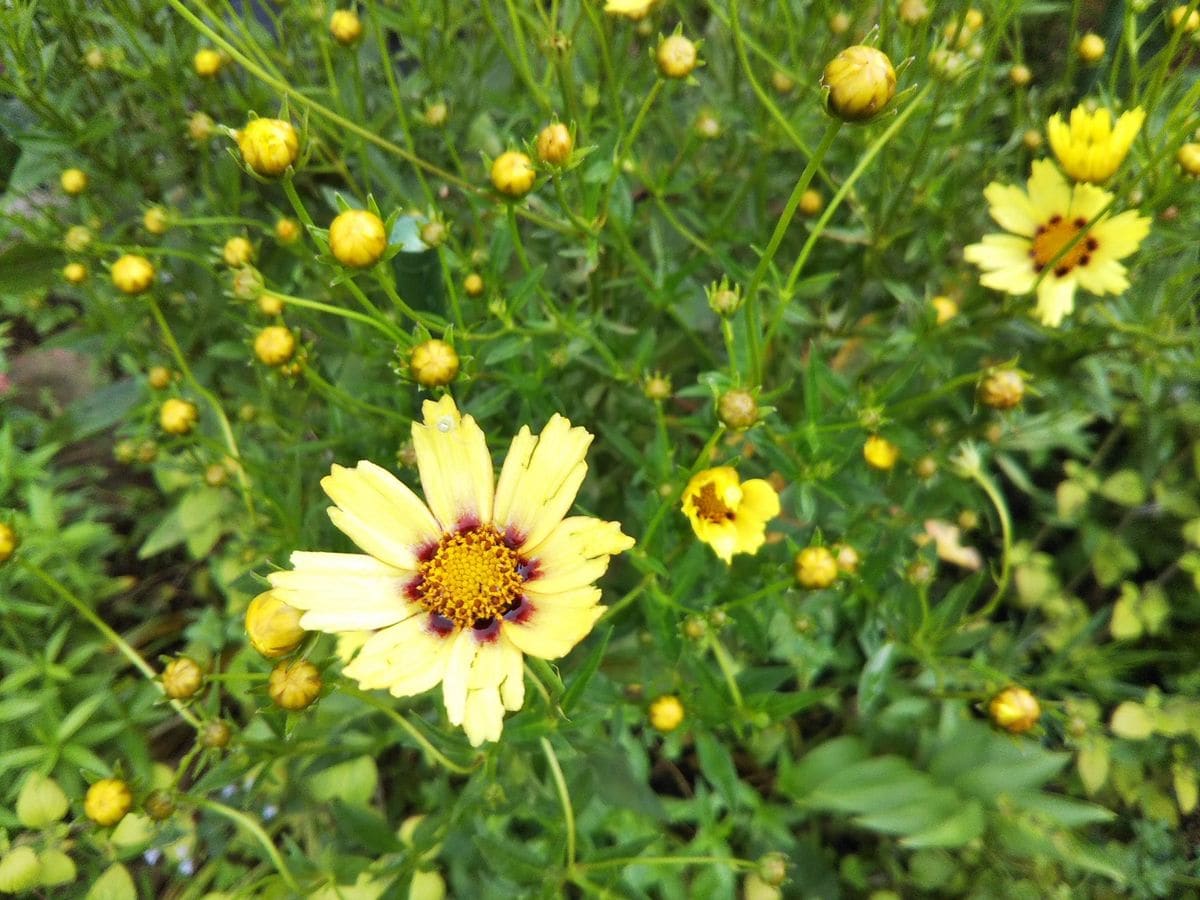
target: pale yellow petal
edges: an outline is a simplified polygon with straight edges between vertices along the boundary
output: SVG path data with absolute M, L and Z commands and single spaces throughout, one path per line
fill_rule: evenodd
M 1081 218 L 1088 222 L 1110 203 L 1113 198 L 1112 194 L 1091 184 L 1077 184 L 1074 189 L 1068 218 L 1073 220 Z
M 498 687 L 494 685 L 488 687 L 469 691 L 465 699 L 462 726 L 471 745 L 477 747 L 488 741 L 494 742 L 500 739 L 503 727 L 504 708 Z
M 1058 327 L 1064 317 L 1073 311 L 1076 282 L 1073 276 L 1060 279 L 1052 275 L 1047 275 L 1038 287 L 1037 296 L 1036 315 L 1043 325 L 1050 327 Z
M 1029 264 L 1025 269 L 1003 269 L 985 273 L 979 278 L 982 286 L 1016 296 L 1024 295 L 1032 291 L 1038 275 Z
M 763 479 L 751 479 L 742 483 L 742 501 L 738 509 L 739 516 L 745 513 L 766 522 L 778 516 L 781 510 L 779 495 L 771 484 Z
M 985 189 L 984 194 L 989 204 L 989 213 L 998 224 L 1009 232 L 1028 237 L 1034 236 L 1039 220 L 1030 197 L 1019 187 L 995 183 L 990 183 Z
M 424 424 L 413 423 L 412 437 L 423 489 L 430 508 L 445 530 L 451 531 L 464 524 L 477 524 L 491 521 L 492 515 L 494 473 L 484 434 L 471 416 L 460 414 L 451 397 L 446 396 L 437 401 L 425 400 L 423 407 Z
M 1110 294 L 1115 295 L 1123 293 L 1129 286 L 1125 267 L 1120 263 L 1112 259 L 1101 259 L 1092 261 L 1089 265 L 1078 267 L 1074 272 L 1080 286 L 1085 290 L 1096 295 Z
M 449 722 L 454 725 L 462 725 L 472 665 L 480 644 L 469 630 L 461 630 L 449 638 L 452 642 L 442 680 L 443 698 Z
M 421 548 L 436 542 L 440 536 L 440 529 L 425 504 L 408 488 L 384 469 L 368 461 L 360 461 L 354 470 L 334 465 L 330 475 L 321 480 L 322 487 L 338 508 L 330 510 L 331 521 L 365 551 L 399 568 L 414 569 L 418 566 L 417 555 Z
M 531 612 L 520 621 L 501 620 L 501 631 L 519 650 L 528 655 L 545 659 L 556 659 L 564 656 L 589 633 L 605 608 L 599 605 L 587 606 L 568 605 L 547 600 L 533 599 Z
M 561 521 L 529 557 L 535 572 L 529 584 L 545 594 L 593 584 L 606 571 L 612 556 L 632 548 L 634 540 L 621 532 L 620 524 L 589 517 L 571 517 Z
M 417 608 L 406 599 L 405 590 L 414 573 L 395 568 L 372 557 L 359 554 L 298 552 L 291 554 L 292 570 L 272 573 L 267 577 L 279 598 L 289 605 L 304 611 L 300 625 L 309 630 L 328 632 L 371 630 L 394 624 L 412 615 Z
M 391 627 L 378 632 L 368 639 L 352 662 L 342 672 L 365 689 L 387 689 L 395 696 L 410 696 L 428 691 L 441 681 L 451 644 L 450 637 L 437 633 L 430 628 L 428 615 L 423 613 Z
M 1035 227 L 1056 215 L 1066 216 L 1070 208 L 1071 192 L 1069 186 L 1059 171 L 1051 161 L 1042 159 L 1032 163 L 1032 173 L 1028 183 L 1028 193 Z M 1034 234 L 1033 229 L 1025 235 Z
M 984 235 L 980 243 L 970 245 L 964 249 L 964 259 L 986 270 L 994 270 L 1006 268 L 1027 268 L 1031 266 L 1029 253 L 1032 247 L 1031 242 L 1024 238 L 1012 235 L 994 233 Z
M 524 703 L 525 691 L 523 655 L 519 649 L 509 641 L 502 631 L 498 638 L 504 645 L 503 657 L 505 676 L 501 686 L 501 699 L 506 709 L 513 711 L 521 709 Z
M 1136 210 L 1129 210 L 1097 224 L 1092 232 L 1099 244 L 1099 252 L 1105 258 L 1122 259 L 1135 252 L 1144 238 L 1148 235 L 1150 228 L 1150 220 L 1139 215 Z

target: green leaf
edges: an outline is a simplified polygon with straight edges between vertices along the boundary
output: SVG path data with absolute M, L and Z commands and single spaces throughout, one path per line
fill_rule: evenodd
M 120 863 L 113 863 L 96 881 L 86 895 L 85 900 L 137 900 L 137 895 L 132 877 L 127 869 Z
M 1128 507 L 1137 506 L 1145 501 L 1147 490 L 1144 482 L 1141 477 L 1135 470 L 1125 469 L 1112 474 L 1102 482 L 1098 492 L 1107 499 L 1115 503 Z
M 700 732 L 694 737 L 701 770 L 705 777 L 721 794 L 728 808 L 734 809 L 737 805 L 739 779 L 732 758 L 724 745 L 707 732 Z
M 560 705 L 564 713 L 569 713 L 582 696 L 584 691 L 601 664 L 606 649 L 613 633 L 613 628 L 609 627 L 605 630 L 600 639 L 580 668 L 563 694 Z
M 1008 796 L 1011 802 L 1047 824 L 1068 828 L 1073 828 L 1110 821 L 1115 818 L 1115 813 L 1103 806 L 1043 792 L 1024 792 Z
M 929 828 L 901 839 L 901 843 L 908 848 L 955 847 L 961 846 L 981 836 L 985 826 L 985 818 L 982 804 L 976 800 L 969 800 L 951 816 Z
M 844 767 L 867 758 L 866 745 L 856 736 L 842 736 L 821 744 L 807 754 L 795 765 L 785 766 L 780 776 L 780 788 L 794 797 L 803 798 Z
M 308 776 L 306 782 L 308 793 L 319 802 L 327 802 L 338 800 L 351 805 L 366 806 L 374 795 L 378 782 L 378 771 L 373 757 L 365 755 L 332 766 Z

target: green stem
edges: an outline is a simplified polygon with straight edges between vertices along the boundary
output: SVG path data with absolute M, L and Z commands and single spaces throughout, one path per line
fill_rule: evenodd
M 643 865 L 653 866 L 660 865 L 709 865 L 714 864 L 727 865 L 736 870 L 751 870 L 758 864 L 752 861 L 729 857 L 703 856 L 681 856 L 677 857 L 661 856 L 646 856 L 644 857 L 626 857 L 577 863 L 575 868 L 585 870 Z
M 735 707 L 739 711 L 744 710 L 744 701 L 740 689 L 737 684 L 733 660 L 721 641 L 714 635 L 710 635 L 709 642 L 715 658 L 721 670 Z
M 688 481 L 707 463 L 711 452 L 725 432 L 724 426 L 718 425 L 703 447 L 697 455 L 696 461 L 686 474 L 677 490 L 673 490 L 669 496 L 663 499 L 650 521 L 639 543 L 644 552 L 650 545 L 668 510 L 672 508 L 678 500 Z
M 316 310 L 366 324 L 381 332 L 390 339 L 394 337 L 391 331 L 373 318 L 364 314 L 320 302 L 288 295 L 269 290 L 264 293 L 271 296 L 287 305 Z
M 339 689 L 344 693 L 354 697 L 382 712 L 412 738 L 431 761 L 457 774 L 470 774 L 477 766 L 465 766 L 454 762 L 442 753 L 428 741 L 415 726 L 386 702 L 363 690 L 347 685 L 342 685 Z
M 273 841 L 259 823 L 244 813 L 212 800 L 201 798 L 194 801 L 197 806 L 230 820 L 248 832 L 260 843 L 287 886 L 298 895 L 302 892 L 300 886 L 284 861 Z
M 563 810 L 564 819 L 566 830 L 566 869 L 569 873 L 575 866 L 576 860 L 576 834 L 574 813 L 570 796 L 559 761 L 552 746 L 547 738 L 543 736 L 539 740 L 547 760 Z

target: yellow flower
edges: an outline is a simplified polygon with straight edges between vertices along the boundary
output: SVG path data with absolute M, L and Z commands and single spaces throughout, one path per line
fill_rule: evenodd
M 449 396 L 423 404 L 423 423 L 413 423 L 412 438 L 427 503 L 384 469 L 364 460 L 351 470 L 337 465 L 321 484 L 334 503 L 329 517 L 365 554 L 295 552 L 291 570 L 268 576 L 279 599 L 303 611 L 302 627 L 327 633 L 372 632 L 343 673 L 367 690 L 388 689 L 395 697 L 418 695 L 440 684 L 450 724 L 462 726 L 473 746 L 501 737 L 504 711 L 520 709 L 524 701 L 523 654 L 551 660 L 565 655 L 588 634 L 603 611 L 595 582 L 606 570 L 610 557 L 634 545 L 617 524 L 588 517 L 565 517 L 586 474 L 585 454 L 593 436 L 556 414 L 537 437 L 525 426 L 514 439 L 497 481 L 483 433 L 470 415 L 463 416 Z
M 1076 47 L 1077 53 L 1081 60 L 1089 64 L 1098 63 L 1106 53 L 1106 42 L 1098 35 L 1090 32 L 1081 37 Z
M 290 711 L 300 711 L 311 705 L 319 696 L 322 685 L 320 673 L 316 666 L 306 660 L 299 659 L 279 662 L 269 675 L 268 686 L 268 693 L 274 703 L 281 708 Z
M 1189 14 L 1186 3 L 1175 7 L 1170 13 L 1167 21 L 1171 30 L 1182 28 L 1185 33 L 1193 33 L 1200 29 L 1200 10 L 1192 9 Z
M 658 0 L 607 0 L 604 10 L 606 14 L 623 17 L 636 21 L 645 18 Z
M 794 561 L 794 572 L 797 582 L 803 587 L 813 589 L 827 588 L 836 581 L 839 571 L 838 563 L 831 550 L 823 546 L 811 546 L 803 549 L 796 554 Z
M 77 262 L 73 262 L 66 265 L 63 270 L 63 276 L 70 284 L 79 284 L 85 281 L 88 276 L 88 270 L 86 266 Z
M 106 778 L 98 781 L 90 786 L 85 796 L 84 805 L 85 814 L 94 822 L 104 827 L 116 825 L 129 811 L 132 805 L 132 796 L 128 786 L 123 780 L 115 778 Z
M 1200 143 L 1184 143 L 1179 149 L 1176 156 L 1176 160 L 1184 172 L 1193 177 L 1200 177 Z
M 430 339 L 414 347 L 410 357 L 410 366 L 414 379 L 423 386 L 428 387 L 444 386 L 453 381 L 459 370 L 459 356 L 453 347 L 447 342 L 436 339 Z
M 864 444 L 862 452 L 865 460 L 872 467 L 884 471 L 892 469 L 900 457 L 900 450 L 895 444 L 878 435 L 870 435 Z
M 189 401 L 169 397 L 162 405 L 160 409 L 160 425 L 165 432 L 175 435 L 184 435 L 190 432 L 198 419 L 198 411 L 195 405 Z
M 820 213 L 824 208 L 824 199 L 819 191 L 812 189 L 804 191 L 799 202 L 799 210 L 804 216 L 813 217 Z
M 539 159 L 545 163 L 553 165 L 561 165 L 568 160 L 573 148 L 573 138 L 568 128 L 562 122 L 555 122 L 542 129 L 537 138 L 537 150 Z
M 261 176 L 272 177 L 281 175 L 296 162 L 299 154 L 299 137 L 290 122 L 278 119 L 257 118 L 252 120 L 235 136 L 243 160 L 248 167 Z
M 384 223 L 375 213 L 365 210 L 347 210 L 336 216 L 329 228 L 329 244 L 331 253 L 343 265 L 354 268 L 367 268 L 378 262 L 387 249 L 388 241 Z
M 656 58 L 659 70 L 664 77 L 674 79 L 683 79 L 690 75 L 696 68 L 698 61 L 698 52 L 695 43 L 680 34 L 673 34 L 662 40 L 657 49 Z
M 143 214 L 143 225 L 147 232 L 154 235 L 162 235 L 168 230 L 169 222 L 166 210 L 160 206 L 152 206 Z
M 463 286 L 466 293 L 471 297 L 478 297 L 484 292 L 485 286 L 483 279 L 478 273 L 469 273 L 464 280 Z
M 255 597 L 248 606 L 245 617 L 245 627 L 250 643 L 258 653 L 268 658 L 275 658 L 286 655 L 298 647 L 307 633 L 300 626 L 301 611 L 283 602 L 274 591 L 268 590 Z
M 674 731 L 683 723 L 685 716 L 685 711 L 679 698 L 673 695 L 664 695 L 651 702 L 648 713 L 650 722 L 655 729 L 664 733 Z
M 1014 734 L 1025 733 L 1032 729 L 1040 717 L 1040 705 L 1035 696 L 1025 688 L 1013 686 L 1003 690 L 990 701 L 988 709 L 991 720 L 999 727 Z
M 191 139 L 197 143 L 201 143 L 209 139 L 212 135 L 216 125 L 210 116 L 203 112 L 198 111 L 192 114 L 188 122 L 188 133 Z
M 496 190 L 509 197 L 519 198 L 525 195 L 533 188 L 536 178 L 536 173 L 528 156 L 518 151 L 506 151 L 495 159 L 492 165 L 490 175 L 492 183 Z
M 281 243 L 290 244 L 297 240 L 300 234 L 299 224 L 293 219 L 282 216 L 275 224 L 274 229 L 276 237 Z
M 236 268 L 248 265 L 254 259 L 254 247 L 246 237 L 236 236 L 227 240 L 222 249 L 222 257 L 227 266 Z
M 193 60 L 193 66 L 197 75 L 206 78 L 213 78 L 218 74 L 222 66 L 222 58 L 219 52 L 210 48 L 203 48 L 195 53 Z
M 1015 87 L 1025 87 L 1032 81 L 1032 72 L 1025 64 L 1015 64 L 1010 68 L 1009 73 L 1010 80 Z
M 155 280 L 156 273 L 153 264 L 147 259 L 139 255 L 131 254 L 125 254 L 118 258 L 111 267 L 110 274 L 114 285 L 122 292 L 129 295 L 135 295 L 140 294 L 148 290 Z
M 887 55 L 875 48 L 863 45 L 846 48 L 827 64 L 821 77 L 821 84 L 828 92 L 828 107 L 833 114 L 845 121 L 858 122 L 870 120 L 890 102 L 896 90 L 896 73 Z
M 161 679 L 165 695 L 172 699 L 181 700 L 191 698 L 199 691 L 203 683 L 203 672 L 198 664 L 190 658 L 185 656 L 180 656 L 170 661 L 164 668 Z
M 12 555 L 19 544 L 19 539 L 14 529 L 7 524 L 0 522 L 0 563 L 6 562 Z
M 734 467 L 717 467 L 701 471 L 690 480 L 683 493 L 682 508 L 698 538 L 711 546 L 718 557 L 729 565 L 735 553 L 755 554 L 765 542 L 766 523 L 780 513 L 779 497 L 774 488 L 764 479 L 752 479 L 742 483 Z
M 942 325 L 948 322 L 958 315 L 959 309 L 958 305 L 951 297 L 940 295 L 932 298 L 930 302 L 935 311 L 936 319 L 936 324 Z
M 1044 325 L 1056 327 L 1073 308 L 1076 287 L 1097 295 L 1122 293 L 1129 285 L 1124 266 L 1117 262 L 1135 252 L 1149 231 L 1150 221 L 1133 210 L 1101 217 L 1072 248 L 1054 262 L 1054 269 L 1047 268 L 1059 253 L 1084 230 L 1087 223 L 1111 202 L 1112 194 L 1090 184 L 1069 185 L 1049 160 L 1034 161 L 1027 190 L 992 182 L 985 190 L 992 218 L 1011 234 L 987 234 L 980 243 L 965 247 L 964 258 L 984 270 L 979 281 L 986 287 L 1019 296 L 1037 289 L 1037 316 Z
M 65 249 L 71 252 L 81 252 L 89 246 L 93 239 L 92 232 L 86 226 L 76 225 L 69 228 L 65 233 L 63 242 Z
M 329 29 L 331 34 L 338 43 L 344 46 L 349 46 L 358 41 L 364 31 L 360 18 L 353 10 L 340 9 L 333 12 L 329 22 Z
M 294 334 L 287 327 L 280 325 L 274 325 L 263 328 L 256 337 L 254 343 L 254 352 L 258 360 L 266 366 L 279 366 L 285 363 L 293 357 L 296 347 L 296 340 Z
M 1121 114 L 1113 128 L 1110 111 L 1105 107 L 1090 113 L 1084 106 L 1078 106 L 1071 113 L 1069 126 L 1058 113 L 1049 118 L 1047 130 L 1051 147 L 1063 170 L 1077 182 L 1101 183 L 1111 177 L 1121 166 L 1145 120 L 1145 111 L 1139 107 Z
M 61 173 L 60 180 L 61 186 L 65 193 L 73 196 L 83 193 L 87 188 L 89 179 L 85 172 L 77 168 L 68 168 Z

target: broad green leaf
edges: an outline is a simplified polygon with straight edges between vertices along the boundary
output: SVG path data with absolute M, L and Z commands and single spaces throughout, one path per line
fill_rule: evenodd
M 985 827 L 985 818 L 982 804 L 976 800 L 968 800 L 954 814 L 929 828 L 901 839 L 901 844 L 910 848 L 933 847 L 955 847 L 964 845 L 982 835 Z

